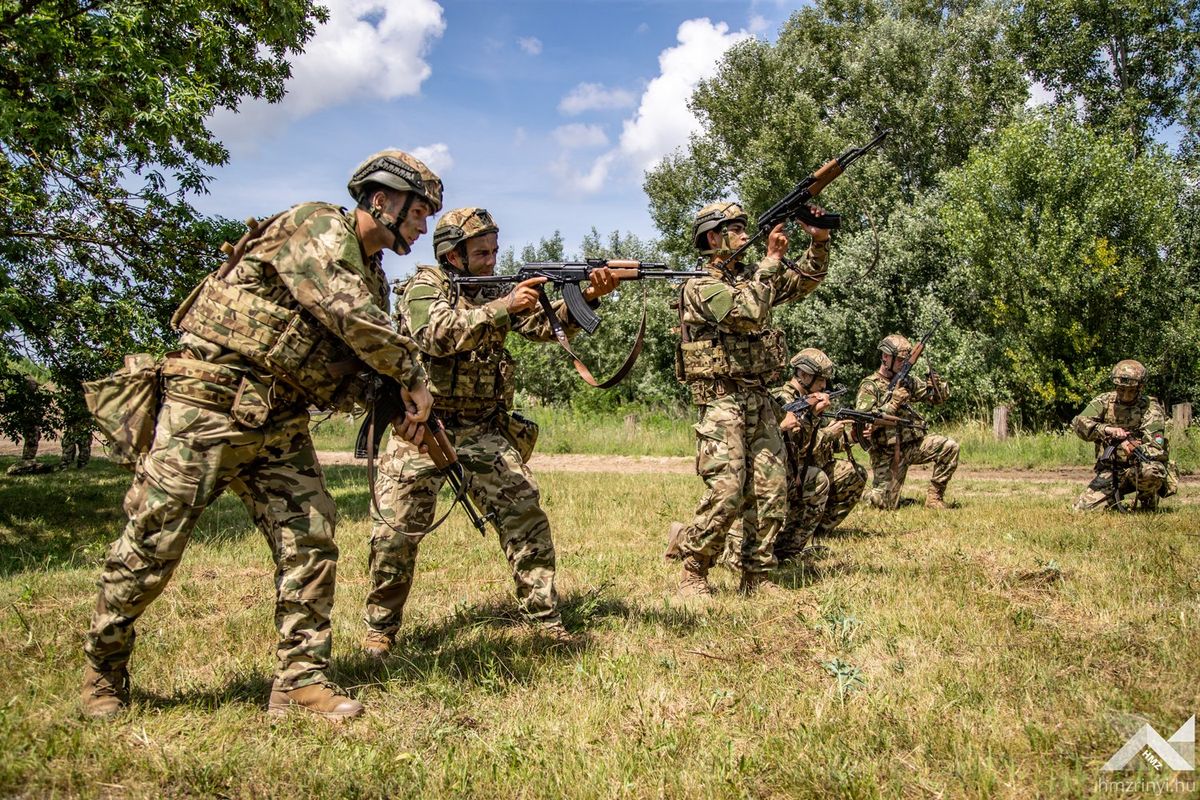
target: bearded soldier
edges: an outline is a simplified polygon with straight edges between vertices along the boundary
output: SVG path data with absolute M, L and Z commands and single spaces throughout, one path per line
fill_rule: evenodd
M 876 508 L 888 510 L 897 508 L 909 465 L 933 462 L 934 468 L 925 503 L 928 508 L 945 509 L 944 495 L 946 488 L 958 465 L 959 445 L 951 438 L 937 434 L 927 434 L 922 417 L 912 407 L 913 402 L 922 402 L 938 406 L 950 398 L 950 386 L 932 371 L 925 381 L 911 374 L 899 385 L 889 390 L 890 383 L 912 351 L 911 343 L 901 334 L 891 334 L 880 341 L 881 362 L 878 370 L 861 381 L 855 404 L 858 410 L 888 414 L 910 421 L 910 425 L 874 425 L 865 444 L 870 457 L 873 476 L 873 489 L 867 496 L 868 503 Z
M 689 279 L 681 288 L 679 306 L 681 338 L 677 358 L 679 376 L 688 386 L 699 411 L 697 431 L 697 470 L 707 487 L 690 525 L 674 524 L 671 533 L 683 556 L 679 594 L 706 598 L 713 593 L 706 577 L 734 521 L 741 519 L 742 535 L 740 592 L 748 594 L 775 587 L 767 575 L 776 563 L 772 549 L 787 512 L 787 474 L 786 453 L 776 409 L 767 389 L 787 365 L 787 351 L 782 331 L 772 326 L 772 307 L 802 298 L 815 289 L 826 274 L 829 231 L 803 224 L 813 240 L 801 264 L 783 264 L 789 242 L 781 223 L 768 236 L 766 257 L 754 268 L 737 261 L 722 266 L 722 262 L 748 240 L 746 214 L 737 203 L 725 201 L 704 206 L 694 220 L 691 238 L 702 255 L 708 256 L 708 277 Z
M 1149 511 L 1157 508 L 1159 498 L 1174 494 L 1175 475 L 1170 469 L 1164 409 L 1156 399 L 1142 392 L 1148 371 L 1139 361 L 1129 359 L 1118 362 L 1110 373 L 1115 390 L 1098 395 L 1072 422 L 1072 428 L 1081 439 L 1095 443 L 1098 458 L 1095 477 L 1072 507 L 1078 511 L 1124 507 L 1121 497 L 1131 492 L 1135 494 L 1135 506 Z
M 333 719 L 357 716 L 363 707 L 328 680 L 337 545 L 334 540 L 335 510 L 309 434 L 309 407 L 349 410 L 362 395 L 370 371 L 390 377 L 406 389 L 410 411 L 401 433 L 416 440 L 433 402 L 413 342 L 395 331 L 387 311 L 387 285 L 381 264 L 384 247 L 406 255 L 441 204 L 442 183 L 424 164 L 403 152 L 391 150 L 372 155 L 355 170 L 347 187 L 358 206 L 350 211 L 322 203 L 300 204 L 251 229 L 222 268 L 208 276 L 177 311 L 173 322 L 183 331 L 179 350 L 161 363 L 162 395 L 151 447 L 138 460 L 134 481 L 124 501 L 129 523 L 108 554 L 84 648 L 87 659 L 82 695 L 84 712 L 93 717 L 112 717 L 129 703 L 128 663 L 134 644 L 134 623 L 165 587 L 178 564 L 200 513 L 228 486 L 239 492 L 267 536 L 276 566 L 276 620 L 280 638 L 268 711 L 277 716 L 293 706 Z
M 454 290 L 450 275 L 491 275 L 498 257 L 498 226 L 485 209 L 469 207 L 448 211 L 435 227 L 434 245 L 438 266 L 420 266 L 411 279 L 397 289 L 400 329 L 417 342 L 434 398 L 434 408 L 470 477 L 469 492 L 474 504 L 493 520 L 514 579 L 521 612 L 551 638 L 565 642 L 571 639 L 561 620 L 555 583 L 555 549 L 535 478 L 527 466 L 537 434 L 536 425 L 512 412 L 515 361 L 503 345 L 510 331 L 535 341 L 553 341 L 553 329 L 537 298 L 542 278 L 524 280 L 500 298 L 480 290 Z M 420 532 L 431 524 L 443 475 L 429 458 L 412 445 L 393 436 L 383 457 L 376 484 L 380 510 L 371 535 L 371 587 L 366 603 L 364 651 L 375 657 L 386 657 L 394 643 L 414 576 Z M 606 267 L 593 271 L 583 298 L 593 305 L 618 283 Z M 569 336 L 579 330 L 561 299 L 552 308 Z
M 778 405 L 777 414 L 782 420 L 780 427 L 785 439 L 788 465 L 788 514 L 774 545 L 774 555 L 780 564 L 803 555 L 815 536 L 828 534 L 842 522 L 861 498 L 866 484 L 866 470 L 852 460 L 834 458 L 837 451 L 852 452 L 844 421 L 835 421 L 821 428 L 821 415 L 830 404 L 826 388 L 834 373 L 834 364 L 823 351 L 806 347 L 790 360 L 794 375 L 787 383 L 771 392 Z M 735 521 L 726 544 L 724 563 L 739 570 L 742 541 L 740 521 Z M 806 397 L 811 405 L 798 415 L 782 411 L 783 406 Z

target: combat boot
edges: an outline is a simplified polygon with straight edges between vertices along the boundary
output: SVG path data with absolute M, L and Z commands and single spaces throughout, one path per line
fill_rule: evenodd
M 341 689 L 332 683 L 318 682 L 289 690 L 272 687 L 268 708 L 269 714 L 275 717 L 285 716 L 290 709 L 295 708 L 310 712 L 331 720 L 341 720 L 359 716 L 365 709 L 361 703 L 345 695 Z
M 689 554 L 682 560 L 682 571 L 678 593 L 684 598 L 707 598 L 713 595 L 712 588 L 706 579 L 711 566 L 711 560 L 706 560 L 694 554 Z
M 924 507 L 937 510 L 946 510 L 948 507 L 944 500 L 945 486 L 940 486 L 935 484 L 931 484 L 928 489 Z
M 572 646 L 580 643 L 580 637 L 570 632 L 560 620 L 548 623 L 537 625 L 537 632 L 552 645 Z
M 361 645 L 365 654 L 376 659 L 383 659 L 388 656 L 394 643 L 394 635 L 372 629 L 369 629 Z
M 127 670 L 124 666 L 117 669 L 105 671 L 96 670 L 90 663 L 86 666 L 81 694 L 83 712 L 86 716 L 97 719 L 105 719 L 112 718 L 126 709 L 130 699 L 130 682 Z
M 787 592 L 770 578 L 769 574 L 764 572 L 751 572 L 743 571 L 737 593 L 747 597 L 759 594 L 774 598 L 787 597 Z
M 667 546 L 663 556 L 664 560 L 681 560 L 683 557 L 682 545 L 685 537 L 686 526 L 682 523 L 676 521 L 671 523 L 669 530 Z

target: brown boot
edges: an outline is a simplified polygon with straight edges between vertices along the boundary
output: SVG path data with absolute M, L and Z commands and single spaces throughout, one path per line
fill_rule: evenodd
M 328 719 L 339 720 L 360 716 L 364 709 L 362 704 L 344 694 L 341 689 L 330 683 L 319 682 L 288 690 L 272 687 L 268 710 L 272 716 L 282 717 L 293 707 L 317 714 Z
M 664 553 L 663 558 L 668 561 L 675 560 L 682 560 L 683 556 L 682 545 L 685 535 L 686 527 L 683 523 L 677 522 L 672 522 L 669 529 L 667 547 Z
M 552 645 L 572 646 L 579 643 L 580 639 L 577 635 L 573 634 L 565 627 L 561 621 L 557 621 L 549 623 L 537 625 L 537 632 Z
M 394 635 L 372 629 L 369 629 L 361 645 L 365 654 L 376 659 L 383 659 L 388 656 L 394 643 Z
M 711 566 L 711 561 L 706 561 L 693 554 L 689 554 L 682 560 L 682 571 L 678 593 L 683 597 L 709 598 L 713 595 L 712 588 L 706 579 Z
M 114 670 L 104 671 L 96 670 L 90 663 L 86 666 L 81 694 L 83 712 L 86 716 L 97 719 L 109 719 L 124 711 L 129 705 L 130 682 L 127 670 L 124 666 Z
M 743 571 L 738 591 L 742 595 L 748 597 L 757 594 L 762 594 L 769 597 L 786 597 L 788 592 L 772 581 L 768 573 L 760 572 L 749 572 Z
M 925 507 L 930 509 L 943 510 L 947 509 L 948 507 L 944 500 L 945 486 L 940 486 L 935 484 L 931 484 L 928 489 L 925 502 Z

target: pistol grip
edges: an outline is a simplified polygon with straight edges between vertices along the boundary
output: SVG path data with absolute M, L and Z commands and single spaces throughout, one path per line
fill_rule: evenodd
M 840 228 L 841 218 L 839 214 L 827 212 L 820 216 L 814 215 L 806 204 L 798 207 L 794 216 L 798 219 L 807 224 L 823 229 L 831 230 Z
M 578 325 L 589 334 L 594 333 L 600 324 L 600 318 L 596 315 L 583 297 L 582 292 L 578 283 L 567 282 L 562 285 L 561 291 L 571 316 Z

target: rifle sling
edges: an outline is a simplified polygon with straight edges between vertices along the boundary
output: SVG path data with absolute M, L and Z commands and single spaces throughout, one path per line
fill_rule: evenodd
M 613 387 L 626 377 L 638 359 L 644 343 L 644 335 L 647 319 L 647 306 L 648 302 L 646 288 L 643 283 L 642 311 L 637 335 L 631 350 L 615 373 L 602 382 L 597 381 L 588 367 L 571 348 L 562 324 L 550 303 L 549 299 L 544 290 L 539 291 L 539 301 L 558 344 L 573 360 L 575 368 L 583 380 L 593 388 L 604 389 Z

